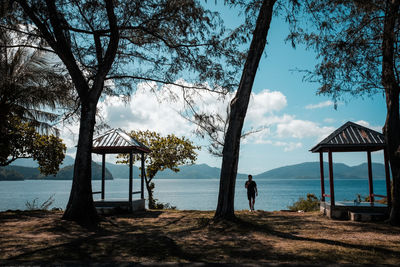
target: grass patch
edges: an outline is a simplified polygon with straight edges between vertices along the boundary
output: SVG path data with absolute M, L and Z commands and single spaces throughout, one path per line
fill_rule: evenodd
M 305 211 L 303 212 L 317 211 L 319 210 L 320 202 L 318 198 L 317 198 L 315 194 L 307 193 L 307 196 L 305 200 L 303 197 L 300 197 L 298 201 L 294 202 L 292 205 L 288 206 L 289 210 L 294 211 Z
M 251 213 L 244 211 L 237 212 L 237 220 L 212 222 L 213 212 L 201 211 L 152 210 L 144 212 L 106 217 L 102 221 L 98 230 L 89 232 L 75 223 L 61 220 L 62 212 L 46 211 L 0 212 L 0 219 L 0 262 L 6 265 L 41 262 L 66 264 L 83 263 L 99 263 L 160 262 L 253 263 L 301 263 L 306 264 L 315 263 L 324 264 L 328 263 L 371 264 L 400 264 L 400 229 L 381 223 L 365 223 L 346 221 L 335 221 L 322 216 L 317 212 L 302 213 L 282 212 L 267 212 L 259 211 Z

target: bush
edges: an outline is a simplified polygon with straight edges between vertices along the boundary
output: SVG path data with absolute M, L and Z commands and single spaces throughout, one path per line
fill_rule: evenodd
M 163 210 L 161 209 L 168 210 L 176 210 L 176 206 L 172 206 L 170 203 L 166 203 L 158 202 L 158 201 L 156 198 L 154 201 L 153 207 L 151 208 L 156 209 Z
M 29 210 L 48 210 L 48 209 L 54 202 L 55 201 L 54 196 L 56 194 L 53 194 L 45 201 L 39 206 L 38 202 L 38 198 L 35 198 L 32 202 L 26 201 L 25 205 L 28 211 Z
M 307 193 L 307 198 L 305 199 L 302 197 L 300 197 L 298 201 L 294 202 L 293 205 L 288 206 L 288 210 L 289 209 L 292 211 L 299 211 L 301 210 L 307 212 L 311 211 L 315 211 L 319 210 L 320 201 L 318 199 L 315 195 L 316 194 Z

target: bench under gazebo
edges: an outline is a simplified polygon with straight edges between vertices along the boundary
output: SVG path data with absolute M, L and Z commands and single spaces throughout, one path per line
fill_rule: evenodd
M 114 209 L 122 209 L 132 211 L 145 209 L 144 188 L 145 153 L 151 152 L 151 150 L 143 144 L 131 137 L 121 129 L 112 129 L 98 136 L 93 139 L 92 152 L 98 154 L 102 155 L 102 168 L 101 187 L 101 191 L 93 192 L 93 194 L 101 194 L 101 200 L 94 200 L 95 207 L 100 211 L 105 212 Z M 106 154 L 129 154 L 129 174 L 128 199 L 105 199 L 105 166 Z M 133 191 L 133 154 L 141 154 L 141 185 L 139 191 Z M 133 199 L 132 194 L 140 194 L 140 199 Z
M 390 176 L 389 163 L 386 149 L 386 145 L 384 135 L 371 129 L 365 127 L 349 121 L 336 130 L 310 150 L 312 153 L 319 153 L 320 165 L 321 189 L 321 205 L 320 203 L 321 212 L 332 218 L 349 218 L 355 220 L 363 215 L 375 217 L 384 216 L 388 214 L 391 203 Z M 345 201 L 335 201 L 334 180 L 333 173 L 332 152 L 367 152 L 368 172 L 369 196 L 369 202 Z M 374 194 L 371 156 L 371 152 L 383 150 L 384 157 L 386 184 L 386 196 L 382 195 Z M 328 153 L 329 179 L 330 194 L 325 194 L 323 155 L 324 152 Z M 374 201 L 378 197 L 387 199 L 387 204 L 382 204 Z M 325 200 L 329 197 L 329 201 Z

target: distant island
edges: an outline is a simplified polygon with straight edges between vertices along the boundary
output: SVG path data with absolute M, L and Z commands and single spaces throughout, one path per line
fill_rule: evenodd
M 7 181 L 14 180 L 72 180 L 73 174 L 73 165 L 69 165 L 64 167 L 61 167 L 59 171 L 55 176 L 51 175 L 47 176 L 40 174 L 38 167 L 32 167 L 13 165 L 8 165 L 10 166 L 0 167 L 0 181 L 9 180 Z M 101 180 L 101 165 L 95 162 L 92 162 L 92 174 L 93 180 Z M 113 176 L 110 171 L 106 168 L 105 179 L 108 180 L 112 180 Z
M 28 179 L 51 180 L 71 180 L 73 176 L 73 166 L 74 160 L 71 156 L 66 156 L 60 170 L 56 176 L 44 176 L 40 174 L 36 164 L 33 160 L 27 159 L 17 161 L 13 164 L 5 167 L 0 167 L 0 180 L 24 180 Z M 307 162 L 303 163 L 276 168 L 253 176 L 256 179 L 320 179 L 320 171 L 319 162 Z M 220 168 L 215 167 L 211 167 L 206 164 L 196 164 L 194 165 L 185 165 L 180 167 L 180 171 L 176 173 L 170 170 L 166 170 L 158 173 L 155 179 L 216 179 L 220 177 Z M 366 163 L 355 166 L 351 166 L 341 163 L 334 163 L 333 167 L 335 179 L 367 179 L 368 175 L 368 169 Z M 116 178 L 128 179 L 129 175 L 129 166 L 125 165 L 106 163 L 106 179 L 109 180 Z M 374 179 L 385 179 L 384 165 L 379 163 L 373 163 L 372 166 Z M 92 167 L 93 180 L 101 180 L 101 163 L 93 162 Z M 139 177 L 139 167 L 133 166 L 133 173 L 134 177 Z M 324 162 L 325 178 L 328 178 L 328 163 Z M 238 173 L 237 179 L 245 179 L 248 174 Z

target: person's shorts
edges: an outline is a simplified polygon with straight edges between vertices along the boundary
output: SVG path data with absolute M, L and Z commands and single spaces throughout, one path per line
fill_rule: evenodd
M 255 199 L 255 191 L 253 192 L 247 192 L 248 200 Z

